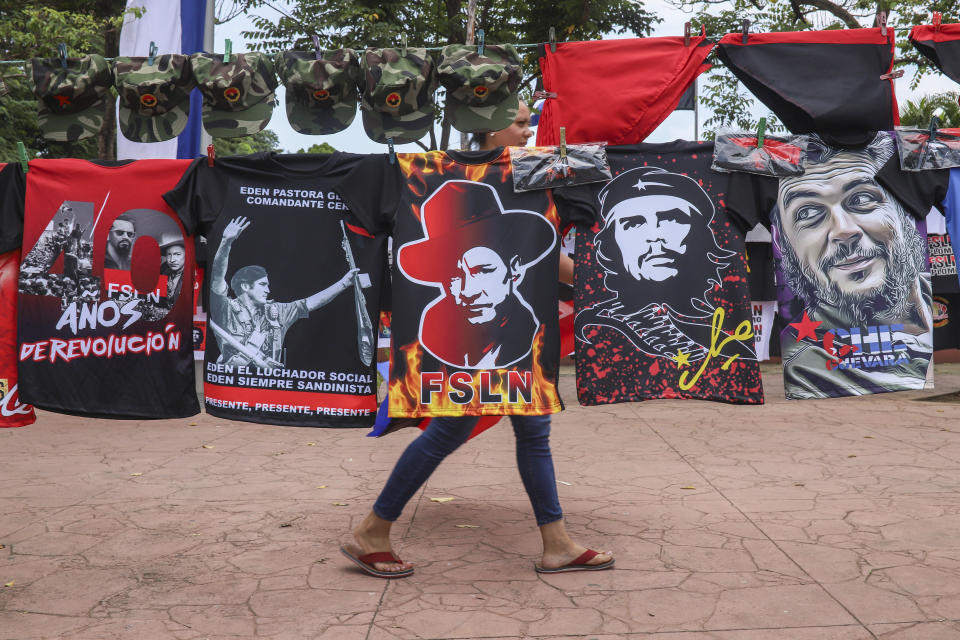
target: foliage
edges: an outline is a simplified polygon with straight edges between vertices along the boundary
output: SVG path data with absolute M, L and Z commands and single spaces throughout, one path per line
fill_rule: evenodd
M 235 155 L 247 155 L 264 151 L 282 151 L 279 146 L 279 139 L 276 133 L 268 129 L 264 129 L 256 134 L 230 138 L 215 138 L 213 141 L 217 157 Z
M 125 10 L 125 0 L 70 1 L 27 2 L 23 0 L 0 0 L 0 57 L 4 60 L 27 60 L 33 57 L 55 57 L 58 42 L 66 43 L 71 56 L 96 53 L 109 57 L 116 55 L 119 30 L 126 16 L 142 15 L 139 9 Z M 0 161 L 16 159 L 16 141 L 23 141 L 30 157 L 113 158 L 115 146 L 115 121 L 112 95 L 107 102 L 105 124 L 98 137 L 74 143 L 60 143 L 48 141 L 43 138 L 37 122 L 37 100 L 30 87 L 24 65 L 0 65 L 0 72 L 10 93 L 0 98 Z
M 743 19 L 751 20 L 750 30 L 754 32 L 772 32 L 874 27 L 877 10 L 888 11 L 888 25 L 898 29 L 896 67 L 914 65 L 911 84 L 914 88 L 924 75 L 938 71 L 912 48 L 906 36 L 909 26 L 930 23 L 932 11 L 942 11 L 944 23 L 957 21 L 960 9 L 955 0 L 908 0 L 894 4 L 888 0 L 873 2 L 865 0 L 767 0 L 671 0 L 674 6 L 692 14 L 691 19 L 696 26 L 705 25 L 708 35 L 717 37 L 727 33 L 741 31 Z M 754 129 L 763 110 L 713 53 L 710 62 L 715 65 L 706 76 L 706 84 L 700 88 L 700 102 L 712 110 L 712 115 L 704 121 L 705 137 L 712 137 L 711 131 L 724 126 Z M 784 129 L 772 114 L 767 114 L 768 128 L 775 131 Z
M 907 101 L 900 106 L 900 112 L 901 126 L 906 126 L 918 128 L 927 128 L 934 113 L 938 108 L 942 109 L 942 115 L 939 116 L 940 128 L 960 128 L 960 105 L 958 99 L 960 92 L 944 92 L 921 97 L 918 101 Z
M 326 142 L 314 144 L 306 149 L 300 149 L 295 153 L 301 154 L 305 153 L 312 154 L 330 154 L 335 152 L 336 150 L 333 146 Z
M 374 6 L 362 0 L 297 0 L 283 5 L 277 0 L 235 0 L 230 13 L 247 12 L 266 6 L 277 7 L 287 6 L 283 17 L 253 15 L 254 30 L 242 32 L 256 50 L 273 51 L 314 48 L 310 35 L 317 34 L 322 47 L 329 49 L 344 47 L 359 49 L 400 45 L 404 33 L 410 46 L 438 47 L 466 41 L 466 0 L 379 0 Z M 487 43 L 536 43 L 548 41 L 550 26 L 556 27 L 559 40 L 585 40 L 598 38 L 609 33 L 631 33 L 639 36 L 648 35 L 659 18 L 645 10 L 641 0 L 530 0 L 520 3 L 503 0 L 477 0 L 476 29 L 484 29 Z M 450 124 L 443 121 L 441 109 L 436 109 L 436 121 L 442 128 L 438 147 L 435 132 L 431 131 L 431 148 L 446 148 L 450 138 Z M 530 83 L 537 77 L 535 49 L 521 49 L 526 70 L 531 73 L 525 80 Z

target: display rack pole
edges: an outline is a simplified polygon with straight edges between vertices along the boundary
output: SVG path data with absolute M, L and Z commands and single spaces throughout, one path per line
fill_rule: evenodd
M 471 45 L 475 44 L 476 3 L 476 0 L 469 0 L 467 8 L 466 40 L 464 44 Z M 469 133 L 460 132 L 460 148 L 464 150 L 469 149 Z

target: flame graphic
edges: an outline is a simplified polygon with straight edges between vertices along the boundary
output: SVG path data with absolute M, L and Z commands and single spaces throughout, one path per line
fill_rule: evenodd
M 424 153 L 407 153 L 397 154 L 398 165 L 406 180 L 407 186 L 415 197 L 411 211 L 420 220 L 420 206 L 417 202 L 422 202 L 431 192 L 443 184 L 444 179 L 463 179 L 490 184 L 496 188 L 498 182 L 509 186 L 507 193 L 514 197 L 512 186 L 513 175 L 509 151 L 505 147 L 503 153 L 492 162 L 480 164 L 466 164 L 457 162 L 444 151 L 432 151 Z M 543 211 L 543 216 L 557 229 L 560 224 L 560 218 L 550 189 L 534 193 L 543 194 L 547 197 L 547 204 Z M 505 198 L 502 204 L 506 210 L 512 209 L 510 200 Z M 518 208 L 530 209 L 529 205 Z M 498 191 L 503 199 L 505 193 Z
M 423 352 L 417 341 L 391 350 L 391 380 L 389 386 L 388 408 L 390 417 L 416 417 L 470 415 L 513 415 L 551 413 L 559 410 L 561 403 L 555 383 L 555 371 L 545 371 L 541 361 L 545 328 L 542 324 L 537 333 L 532 349 L 532 403 L 508 403 L 508 378 L 511 371 L 524 373 L 527 369 L 518 367 L 484 370 L 491 373 L 490 393 L 501 394 L 505 401 L 495 404 L 485 404 L 480 402 L 479 370 L 472 370 L 474 395 L 470 403 L 458 404 L 450 399 L 448 392 L 453 390 L 447 382 L 450 374 L 462 370 L 449 368 L 440 363 L 438 371 L 444 374 L 443 392 L 432 394 L 432 404 L 420 405 L 421 372 Z

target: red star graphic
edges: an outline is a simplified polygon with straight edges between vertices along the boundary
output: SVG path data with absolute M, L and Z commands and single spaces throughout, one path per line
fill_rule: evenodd
M 809 317 L 807 311 L 804 311 L 802 320 L 800 322 L 790 323 L 790 326 L 795 328 L 798 332 L 797 341 L 799 341 L 806 337 L 808 337 L 815 341 L 817 340 L 815 331 L 817 327 L 822 324 L 822 321 L 812 321 Z
M 70 96 L 58 95 L 53 96 L 58 102 L 60 107 L 70 104 L 71 100 Z

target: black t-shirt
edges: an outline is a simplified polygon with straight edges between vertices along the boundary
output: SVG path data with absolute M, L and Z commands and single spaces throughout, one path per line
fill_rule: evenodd
M 509 152 L 500 148 L 492 151 L 397 154 L 395 165 L 384 156 L 367 157 L 337 188 L 352 211 L 374 232 L 392 231 L 394 256 L 392 338 L 392 364 L 389 389 L 389 416 L 394 417 L 478 415 L 546 415 L 563 409 L 557 388 L 559 337 L 557 287 L 560 234 L 570 224 L 590 224 L 592 211 L 563 204 L 561 193 L 568 189 L 514 193 Z
M 785 322 L 780 338 L 787 398 L 819 398 L 924 388 L 932 350 L 931 288 L 923 217 L 946 195 L 949 176 L 946 171 L 902 172 L 892 136 L 882 131 L 864 146 L 852 148 L 831 147 L 812 135 L 803 176 L 778 179 L 736 173 L 727 201 L 728 209 L 739 212 L 769 212 L 777 272 L 778 309 Z
M 203 234 L 208 242 L 204 287 L 209 294 L 208 335 L 205 352 L 204 396 L 208 413 L 226 418 L 273 424 L 321 427 L 363 427 L 373 425 L 376 413 L 375 333 L 385 261 L 385 236 L 369 234 L 351 214 L 332 188 L 363 156 L 336 152 L 329 156 L 264 154 L 218 159 L 212 168 L 205 159 L 195 160 L 178 185 L 164 196 L 191 232 Z M 350 269 L 343 242 L 347 241 L 359 273 L 356 278 L 344 279 Z
M 723 208 L 731 174 L 711 171 L 712 144 L 677 141 L 671 143 L 607 147 L 613 180 L 594 189 L 590 203 L 598 210 L 598 220 L 589 233 L 578 235 L 575 253 L 575 323 L 577 386 L 580 402 L 586 406 L 660 398 L 691 398 L 745 404 L 763 403 L 763 389 L 755 349 L 744 246 L 746 231 L 756 226 L 755 214 L 731 215 Z
M 750 292 L 750 296 L 753 301 L 769 301 L 776 300 L 775 273 L 772 246 L 771 242 L 746 242 L 746 251 L 748 266 L 748 277 Z
M 19 374 L 21 399 L 42 408 L 76 414 L 122 418 L 170 418 L 190 416 L 200 412 L 195 388 L 192 340 L 192 298 L 194 265 L 192 243 L 161 195 L 175 185 L 190 162 L 186 160 L 145 160 L 121 163 L 98 163 L 73 159 L 31 161 L 27 176 L 21 264 L 18 287 Z
M 21 247 L 23 228 L 24 202 L 26 187 L 25 175 L 18 164 L 9 163 L 4 165 L 0 173 L 0 254 Z

